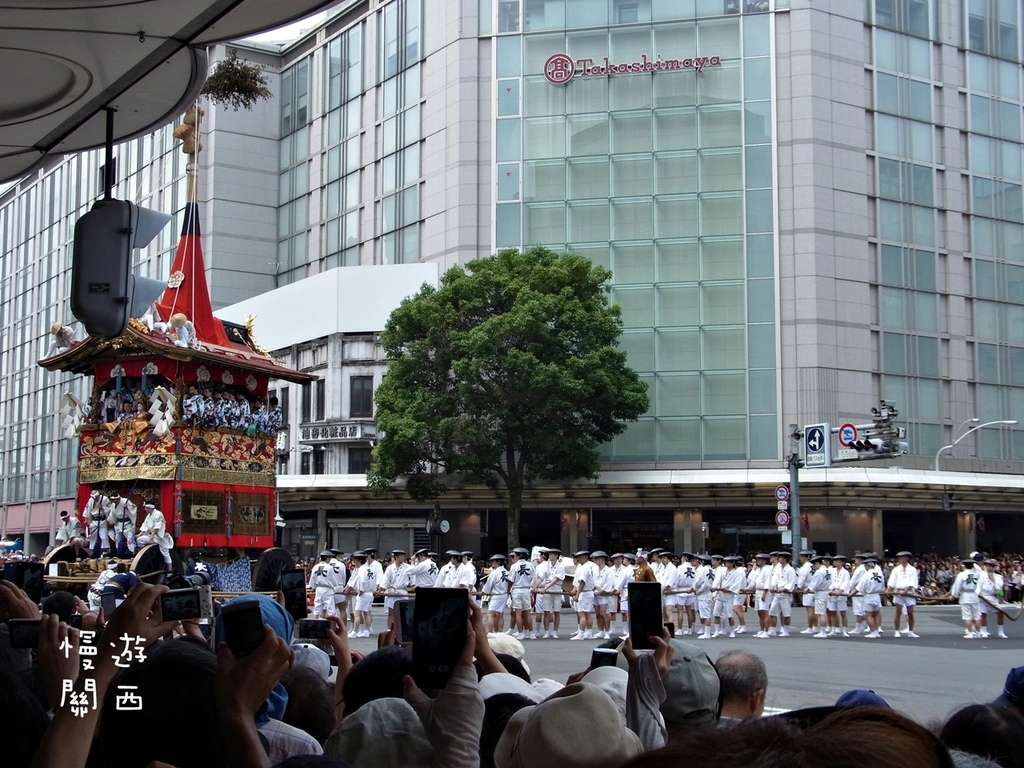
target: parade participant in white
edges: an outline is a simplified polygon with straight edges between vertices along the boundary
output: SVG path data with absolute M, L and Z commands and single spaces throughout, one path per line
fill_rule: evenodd
M 88 542 L 93 558 L 99 558 L 101 551 L 110 554 L 111 543 L 109 535 L 108 522 L 110 503 L 110 498 L 93 489 L 85 506 L 84 515 L 87 528 Z
M 408 575 L 409 566 L 405 561 L 408 554 L 403 550 L 397 549 L 392 551 L 393 560 L 384 571 L 377 592 L 384 596 L 384 606 L 387 612 L 387 627 L 391 627 L 395 621 L 394 608 L 397 600 L 407 598 L 409 593 L 406 588 L 409 584 Z
M 724 559 L 726 570 L 722 580 L 722 588 L 719 594 L 727 602 L 728 614 L 723 619 L 721 627 L 724 635 L 726 631 L 726 619 L 727 621 L 729 638 L 741 633 L 736 625 L 738 621 L 736 614 L 736 598 L 741 595 L 746 583 L 746 571 L 738 565 L 742 560 L 737 556 L 729 556 Z
M 595 638 L 610 639 L 610 623 L 608 617 L 608 606 L 610 598 L 605 588 L 605 583 L 608 577 L 609 568 L 607 564 L 608 558 L 604 551 L 599 550 L 592 553 L 592 562 L 594 566 L 594 604 L 596 624 Z
M 76 515 L 72 515 L 66 510 L 62 510 L 60 514 L 61 523 L 55 535 L 56 546 L 71 545 L 74 549 L 77 557 L 82 557 L 82 549 L 85 543 L 84 533 L 82 529 L 81 523 Z
M 504 564 L 506 560 L 505 555 L 495 554 L 489 560 L 491 570 L 480 590 L 488 599 L 488 631 L 491 633 L 504 632 L 504 612 L 508 602 L 509 588 L 508 573 Z
M 809 550 L 803 550 L 799 552 L 799 563 L 796 569 L 797 577 L 794 594 L 801 594 L 801 603 L 806 610 L 807 626 L 800 634 L 813 635 L 816 630 L 816 616 L 814 610 L 814 596 L 807 586 L 814 567 L 810 560 L 814 553 Z
M 980 636 L 985 639 L 989 636 L 987 623 L 989 614 L 995 613 L 997 617 L 998 637 L 1002 639 L 1008 639 L 1004 629 L 1004 614 L 996 608 L 1004 594 L 1004 580 L 1002 575 L 996 572 L 999 563 L 994 559 L 989 558 L 983 561 L 985 576 L 979 583 L 979 605 L 980 615 L 979 620 Z
M 347 596 L 345 592 L 345 588 L 348 580 L 348 570 L 341 558 L 342 552 L 339 550 L 331 549 L 332 557 L 329 562 L 332 570 L 334 613 L 340 617 L 344 621 L 346 614 L 346 610 Z
M 444 588 L 453 588 L 457 582 L 458 572 L 462 556 L 460 551 L 452 550 L 447 550 L 444 555 L 448 558 L 448 562 L 439 569 L 435 582 L 435 587 Z
M 850 587 L 851 574 L 845 567 L 845 557 L 841 555 L 835 555 L 833 559 L 832 578 L 827 604 L 830 627 L 833 631 L 833 635 L 841 633 L 843 637 L 849 637 L 847 626 L 847 597 Z
M 728 633 L 724 625 L 732 623 L 732 593 L 725 594 L 723 584 L 727 570 L 723 555 L 711 555 L 711 562 L 712 575 L 711 588 L 713 598 L 712 609 L 712 624 L 713 628 L 712 639 Z
M 134 554 L 136 547 L 136 528 L 137 506 L 126 497 L 122 498 L 116 491 L 110 495 L 110 511 L 107 520 L 115 549 L 120 556 L 126 549 Z
M 366 550 L 361 553 L 355 553 L 353 557 L 364 560 L 358 567 L 354 587 L 356 593 L 355 610 L 361 621 L 362 629 L 356 633 L 355 637 L 369 637 L 372 633 L 372 605 L 374 593 L 383 576 L 382 568 L 374 558 L 374 550 Z
M 590 553 L 584 549 L 573 554 L 577 564 L 573 580 L 574 587 L 572 593 L 576 601 L 576 609 L 578 620 L 578 631 L 569 640 L 593 639 L 592 629 L 594 608 L 594 593 L 596 577 L 596 566 L 589 559 Z
M 815 619 L 817 630 L 813 637 L 821 639 L 829 637 L 826 628 L 828 595 L 831 587 L 831 573 L 829 569 L 832 558 L 824 556 L 814 556 L 811 561 L 814 569 L 807 583 L 807 588 L 813 595 Z
M 748 596 L 753 590 L 753 578 L 744 566 L 742 558 L 736 557 L 736 570 L 741 576 L 738 580 L 738 588 L 733 600 L 733 610 L 735 619 L 737 623 L 736 635 L 747 633 L 745 619 Z
M 864 598 L 863 606 L 869 630 L 865 636 L 871 638 L 880 638 L 881 612 L 881 594 L 885 589 L 884 576 L 876 560 L 872 555 L 864 558 L 864 574 L 859 583 L 857 590 Z
M 965 626 L 965 639 L 972 639 L 979 636 L 980 603 L 979 592 L 979 584 L 986 576 L 976 565 L 972 558 L 965 558 L 962 562 L 962 569 L 957 575 L 951 587 L 950 593 L 952 597 L 957 598 L 961 609 L 961 616 Z
M 778 562 L 777 570 L 773 572 L 772 580 L 769 590 L 772 595 L 772 600 L 769 610 L 769 615 L 778 619 L 778 637 L 789 637 L 789 629 L 791 622 L 793 592 L 796 585 L 796 571 L 790 564 L 790 553 L 785 551 L 777 551 Z M 772 635 L 771 628 L 768 636 Z
M 859 553 L 854 556 L 853 562 L 854 566 L 848 587 L 847 596 L 851 597 L 852 608 L 855 618 L 855 626 L 849 635 L 858 635 L 869 631 L 865 613 L 863 597 L 859 590 L 860 584 L 865 575 L 866 569 L 864 565 L 866 553 Z
M 118 571 L 119 562 L 115 559 L 112 559 L 107 562 L 105 570 L 101 572 L 98 578 L 89 588 L 87 598 L 90 609 L 96 611 L 100 610 L 102 606 L 102 594 L 103 588 L 106 584 Z
M 688 552 L 682 552 L 681 561 L 676 570 L 675 579 L 671 587 L 676 594 L 676 622 L 675 636 L 691 635 L 694 631 L 696 598 L 693 592 L 693 587 L 696 571 L 692 562 L 694 555 Z
M 558 548 L 546 549 L 547 557 L 546 578 L 539 583 L 540 593 L 536 599 L 541 602 L 543 614 L 544 638 L 558 639 L 561 609 L 563 597 L 562 593 L 565 576 L 565 568 L 561 561 L 561 552 Z
M 457 572 L 455 586 L 459 588 L 465 588 L 469 593 L 471 602 L 477 603 L 475 593 L 478 577 L 477 571 L 473 561 L 474 553 L 470 551 L 463 551 L 461 554 L 461 562 L 457 568 Z
M 754 638 L 761 639 L 767 638 L 770 625 L 768 613 L 770 605 L 770 598 L 768 594 L 772 571 L 772 567 L 768 562 L 771 557 L 768 553 L 760 553 L 755 556 L 755 566 L 752 573 L 753 600 L 755 609 L 758 615 L 759 625 L 759 631 L 754 634 Z
M 714 578 L 714 574 L 710 567 L 711 558 L 706 555 L 699 555 L 690 561 L 695 565 L 694 591 L 697 610 L 702 626 L 702 633 L 697 636 L 698 639 L 711 639 L 711 623 L 713 607 L 713 595 L 711 589 Z
M 326 619 L 333 615 L 335 610 L 334 593 L 335 582 L 333 570 L 330 563 L 333 554 L 328 550 L 324 550 L 319 554 L 320 560 L 311 570 L 308 588 L 314 590 L 313 615 L 319 619 Z
M 514 637 L 519 640 L 536 638 L 533 627 L 531 611 L 531 592 L 534 579 L 534 569 L 529 559 L 530 552 L 521 546 L 512 551 L 513 561 L 509 570 L 511 582 L 510 594 L 511 604 L 511 629 L 515 630 Z
M 675 565 L 671 560 L 672 553 L 663 549 L 658 556 L 660 568 L 655 570 L 656 579 L 661 584 L 663 595 L 663 623 L 676 623 L 676 609 L 679 604 L 678 596 L 674 591 L 677 569 Z
M 629 606 L 628 597 L 628 583 L 634 580 L 636 572 L 635 561 L 635 556 L 630 553 L 624 553 L 623 556 L 624 563 L 614 590 L 618 593 L 619 611 L 623 629 L 622 639 L 628 638 L 628 610 Z
M 137 544 L 140 548 L 152 543 L 156 543 L 163 558 L 167 571 L 171 570 L 172 561 L 169 550 L 174 547 L 173 537 L 166 531 L 166 521 L 162 512 L 151 503 L 144 504 L 147 515 L 139 529 L 136 539 Z
M 434 587 L 438 574 L 438 569 L 436 564 L 430 556 L 427 549 L 419 549 L 414 554 L 414 563 L 409 568 L 406 575 L 412 588 L 425 587 Z
M 918 638 L 914 631 L 914 607 L 916 603 L 915 597 L 919 588 L 919 577 L 917 569 L 910 564 L 911 553 L 907 551 L 901 551 L 896 554 L 898 565 L 892 569 L 889 575 L 886 592 L 893 596 L 893 603 L 895 607 L 894 628 L 894 634 L 898 639 L 901 635 L 901 614 L 905 608 L 907 619 L 906 637 Z
M 604 588 L 609 599 L 608 608 L 609 630 L 611 636 L 619 636 L 620 630 L 615 627 L 616 616 L 619 611 L 620 599 L 620 592 L 618 587 L 623 571 L 623 553 L 616 552 L 611 555 L 611 564 L 608 568 Z

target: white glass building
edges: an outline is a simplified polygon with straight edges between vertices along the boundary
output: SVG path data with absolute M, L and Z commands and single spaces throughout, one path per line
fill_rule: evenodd
M 338 268 L 429 262 L 443 268 L 509 246 L 544 245 L 578 252 L 611 269 L 629 360 L 649 384 L 651 410 L 605 448 L 605 470 L 598 480 L 537 486 L 523 516 L 525 541 L 622 549 L 638 545 L 741 550 L 779 546 L 774 488 L 788 480 L 789 425 L 865 423 L 882 398 L 896 405 L 910 453 L 898 458 L 800 472 L 804 536 L 818 550 L 1019 550 L 1024 524 L 1017 501 L 1024 485 L 1024 428 L 995 424 L 961 438 L 973 425 L 1024 417 L 1024 203 L 1022 197 L 1024 10 L 1013 0 L 873 0 L 821 3 L 804 0 L 363 0 L 341 3 L 319 28 L 282 48 L 239 43 L 240 54 L 266 65 L 276 98 L 249 113 L 207 108 L 200 171 L 204 245 L 214 303 L 229 318 L 233 305 Z M 0 406 L 4 533 L 46 532 L 74 486 L 72 447 L 53 414 L 57 397 L 69 385 L 35 367 L 51 320 L 65 318 L 72 224 L 98 195 L 102 152 L 67 158 L 7 191 L 0 200 L 0 329 L 3 353 Z M 354 444 L 327 431 L 322 462 L 299 450 L 282 453 L 281 508 L 296 530 L 285 538 L 303 551 L 412 540 L 429 511 L 400 496 L 371 497 L 353 468 Z M 184 159 L 167 129 L 117 148 L 118 196 L 178 214 L 184 206 Z M 441 502 L 455 542 L 481 550 L 505 545 L 502 503 L 485 489 L 467 489 Z M 289 398 L 294 431 L 350 421 L 351 384 L 326 383 L 321 411 L 316 392 Z M 299 326 L 280 357 L 307 368 L 301 351 L 377 327 L 338 327 L 308 338 Z M 144 274 L 164 278 L 178 233 L 170 228 L 141 257 Z M 287 323 L 287 307 L 266 296 L 262 313 L 269 323 Z M 343 378 L 344 352 L 312 362 Z

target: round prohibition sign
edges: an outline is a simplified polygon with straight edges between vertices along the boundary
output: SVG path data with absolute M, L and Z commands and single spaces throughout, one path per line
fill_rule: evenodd
M 575 62 L 569 55 L 562 53 L 555 53 L 546 60 L 544 67 L 544 76 L 551 84 L 560 85 L 567 83 L 571 80 L 575 73 Z
M 777 526 L 781 527 L 785 527 L 789 525 L 791 521 L 790 513 L 784 510 L 779 510 L 775 516 L 775 522 Z
M 838 442 L 845 448 L 850 447 L 853 443 L 857 441 L 858 435 L 857 427 L 851 423 L 845 423 L 838 429 Z
M 777 501 L 787 501 L 790 497 L 790 491 L 788 485 L 778 485 L 775 490 L 775 497 Z

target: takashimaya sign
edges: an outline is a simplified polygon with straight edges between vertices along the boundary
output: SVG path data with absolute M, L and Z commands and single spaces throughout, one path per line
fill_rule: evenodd
M 544 66 L 544 77 L 553 85 L 562 85 L 567 83 L 574 77 L 605 77 L 620 74 L 630 74 L 685 70 L 692 69 L 699 73 L 703 72 L 706 66 L 721 67 L 721 56 L 699 57 L 680 59 L 665 59 L 660 55 L 653 59 L 642 53 L 640 60 L 623 63 L 614 63 L 608 57 L 598 60 L 587 58 L 574 59 L 565 53 L 556 53 L 548 58 Z

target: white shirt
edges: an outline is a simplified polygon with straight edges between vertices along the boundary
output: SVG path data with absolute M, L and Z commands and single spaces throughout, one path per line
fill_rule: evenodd
M 485 581 L 481 589 L 482 593 L 490 595 L 496 595 L 506 594 L 508 590 L 507 571 L 503 565 L 499 565 L 492 570 Z
M 532 588 L 534 573 L 534 568 L 528 560 L 524 559 L 512 563 L 509 570 L 513 590 L 520 590 Z
M 310 578 L 310 587 L 317 589 L 333 589 L 334 584 L 333 577 L 333 570 L 328 562 L 322 561 L 312 567 Z
M 916 567 L 909 565 L 898 565 L 892 569 L 889 576 L 887 586 L 898 594 L 902 594 L 904 590 L 908 590 L 912 593 L 915 593 L 919 585 L 919 579 Z
M 426 558 L 415 564 L 410 566 L 406 574 L 409 583 L 417 587 L 434 587 L 438 574 L 438 570 L 436 565 L 432 559 Z
M 578 566 L 574 575 L 573 580 L 575 586 L 581 592 L 592 591 L 595 587 L 597 572 L 596 564 L 589 560 Z

